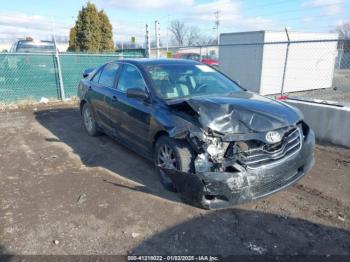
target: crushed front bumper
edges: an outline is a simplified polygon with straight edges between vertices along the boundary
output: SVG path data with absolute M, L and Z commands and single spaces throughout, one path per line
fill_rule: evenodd
M 295 183 L 300 179 L 311 169 L 314 164 L 314 159 L 315 137 L 313 131 L 310 129 L 306 137 L 304 138 L 302 146 L 298 153 L 270 164 L 253 169 L 249 167 L 243 168 L 236 172 L 208 172 L 196 174 L 192 174 L 168 169 L 163 169 L 165 173 L 171 178 L 178 191 L 182 196 L 183 200 L 187 203 L 209 209 L 223 208 L 252 201 L 281 190 Z

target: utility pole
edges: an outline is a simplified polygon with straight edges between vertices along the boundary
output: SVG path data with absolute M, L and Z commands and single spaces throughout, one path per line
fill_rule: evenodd
M 167 21 L 166 36 L 166 50 L 168 54 L 169 48 L 169 39 L 168 35 L 169 29 L 169 13 L 167 16 Z
M 219 46 L 219 29 L 220 21 L 219 16 L 220 12 L 218 9 L 215 13 L 214 11 L 215 17 L 215 27 L 217 35 L 217 43 Z
M 157 58 L 161 57 L 160 56 L 160 34 L 159 23 L 156 19 L 155 24 L 155 32 L 156 46 L 156 50 Z
M 149 58 L 151 55 L 151 49 L 150 40 L 150 36 L 149 27 L 147 23 L 146 26 L 146 37 L 145 35 L 146 41 L 146 45 L 148 56 Z

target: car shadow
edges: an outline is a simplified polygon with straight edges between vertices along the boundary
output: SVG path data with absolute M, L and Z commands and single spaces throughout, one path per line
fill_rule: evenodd
M 140 156 L 136 153 L 107 136 L 103 135 L 96 137 L 90 137 L 84 129 L 81 119 L 80 113 L 78 108 L 56 108 L 54 109 L 47 109 L 38 111 L 34 113 L 37 121 L 45 128 L 51 132 L 54 136 L 48 136 L 44 139 L 50 143 L 63 143 L 72 149 L 73 153 L 77 155 L 85 166 L 90 167 L 98 167 L 108 169 L 112 173 L 141 184 L 136 186 L 130 186 L 118 183 L 119 180 L 112 176 L 108 179 L 101 178 L 102 182 L 110 184 L 116 187 L 120 187 L 151 194 L 176 202 L 182 202 L 178 195 L 168 191 L 160 184 L 158 176 L 152 162 Z
M 315 257 L 307 257 L 306 261 L 348 261 L 350 254 L 350 232 L 346 230 L 313 223 L 302 219 L 278 216 L 278 215 L 254 211 L 238 209 L 227 209 L 207 212 L 203 215 L 174 226 L 154 235 L 149 238 L 144 240 L 130 252 L 130 254 L 139 255 L 195 255 L 218 255 L 222 256 L 237 255 L 311 255 Z M 318 259 L 320 255 L 340 255 L 344 256 L 336 259 L 322 260 Z M 243 261 L 256 261 L 256 257 L 251 260 L 243 259 Z M 290 261 L 282 258 L 278 261 Z M 260 261 L 272 261 L 270 260 L 257 260 Z M 236 259 L 233 261 L 240 261 Z
M 14 255 L 7 251 L 7 250 L 4 246 L 0 245 L 0 261 L 3 262 L 11 261 Z
M 191 219 L 152 235 L 140 241 L 137 246 L 130 250 L 129 254 L 171 254 L 175 255 L 184 254 L 211 254 L 224 256 L 233 255 L 281 254 L 286 255 L 350 255 L 350 232 L 346 230 L 315 223 L 306 220 L 247 210 L 234 208 L 230 209 L 204 212 Z M 68 147 L 74 154 L 78 156 L 83 164 L 89 167 L 102 167 L 120 176 L 140 184 L 135 186 L 123 183 L 113 176 L 109 177 L 101 177 L 101 182 L 114 186 L 147 193 L 175 202 L 181 202 L 179 196 L 164 189 L 160 183 L 152 162 L 145 159 L 106 136 L 94 137 L 88 136 L 82 126 L 79 109 L 75 108 L 62 108 L 58 109 L 46 109 L 34 113 L 37 121 L 53 135 L 48 133 L 45 139 L 48 143 L 58 143 Z M 340 259 L 326 261 L 343 261 Z M 252 261 L 256 261 L 254 257 Z

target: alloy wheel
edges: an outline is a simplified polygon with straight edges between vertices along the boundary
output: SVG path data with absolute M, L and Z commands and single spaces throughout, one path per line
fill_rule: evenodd
M 165 144 L 163 144 L 159 149 L 158 151 L 157 160 L 159 166 L 164 168 L 171 169 L 177 169 L 177 163 L 174 150 L 169 146 Z
M 90 131 L 93 129 L 93 124 L 94 122 L 92 114 L 89 108 L 87 106 L 84 110 L 84 124 L 87 130 Z

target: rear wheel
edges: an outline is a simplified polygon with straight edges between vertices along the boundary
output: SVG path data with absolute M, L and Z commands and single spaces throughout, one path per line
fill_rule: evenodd
M 82 114 L 83 120 L 83 122 L 85 129 L 90 136 L 96 136 L 100 135 L 100 133 L 97 126 L 92 110 L 89 104 L 85 103 L 83 106 Z
M 184 172 L 194 172 L 194 160 L 195 156 L 189 145 L 186 141 L 178 140 L 170 138 L 167 136 L 161 136 L 157 141 L 155 147 L 155 164 L 160 177 L 160 180 L 164 187 L 172 191 L 177 191 L 171 179 L 162 171 L 160 167 L 171 169 L 175 169 Z

